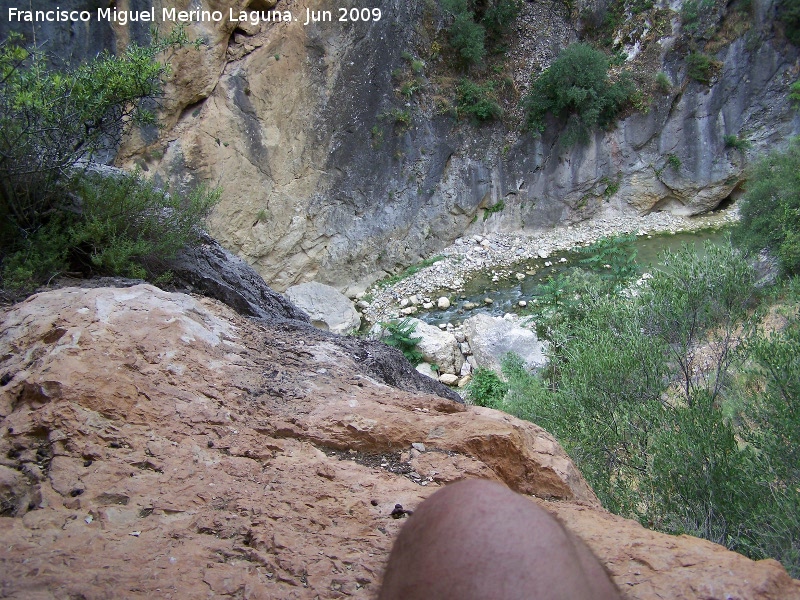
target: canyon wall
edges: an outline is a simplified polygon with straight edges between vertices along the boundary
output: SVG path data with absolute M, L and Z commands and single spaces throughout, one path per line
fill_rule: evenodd
M 183 0 L 131 0 L 117 3 L 118 8 L 175 7 L 230 11 L 274 9 L 297 19 L 258 23 L 204 22 L 190 25 L 188 35 L 206 40 L 199 49 L 187 47 L 168 56 L 174 71 L 161 107 L 163 128 L 138 131 L 120 151 L 117 162 L 129 168 L 137 165 L 178 190 L 203 182 L 223 186 L 223 199 L 210 221 L 210 233 L 249 262 L 277 289 L 312 279 L 354 292 L 380 276 L 431 255 L 466 232 L 517 231 L 538 234 L 556 224 L 611 214 L 639 214 L 656 209 L 691 215 L 712 209 L 740 189 L 747 163 L 800 131 L 800 119 L 789 103 L 787 89 L 800 73 L 797 49 L 783 38 L 772 0 L 754 0 L 749 25 L 712 49 L 718 66 L 709 85 L 692 80 L 687 73 L 685 40 L 681 36 L 680 1 L 657 7 L 659 18 L 632 17 L 627 25 L 629 59 L 649 52 L 645 68 L 666 75 L 670 89 L 648 97 L 646 104 L 630 110 L 612 130 L 595 132 L 588 143 L 564 148 L 555 122 L 538 138 L 522 132 L 522 113 L 509 102 L 503 122 L 480 126 L 453 116 L 453 97 L 439 97 L 460 74 L 448 71 L 436 49 L 447 44 L 446 19 L 434 1 L 380 1 L 380 21 L 338 23 L 337 5 L 321 0 L 204 0 L 198 4 Z M 525 3 L 508 37 L 506 62 L 517 98 L 526 93 L 532 73 L 540 73 L 567 44 L 578 39 L 581 22 L 562 5 Z M 423 61 L 421 92 L 407 98 L 399 93 L 396 73 L 410 70 L 410 56 Z M 305 24 L 307 10 L 331 10 L 333 21 Z M 114 26 L 114 43 L 121 47 L 131 38 L 132 27 Z M 748 141 L 749 148 L 730 147 L 725 136 Z M 601 13 L 608 7 L 591 5 L 582 8 L 581 15 Z M 502 200 L 503 210 L 486 212 Z

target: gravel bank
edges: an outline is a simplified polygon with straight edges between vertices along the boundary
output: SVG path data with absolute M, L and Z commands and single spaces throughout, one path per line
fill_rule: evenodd
M 547 259 L 551 254 L 589 244 L 606 236 L 634 233 L 638 235 L 691 231 L 723 226 L 738 219 L 738 212 L 735 206 L 724 210 L 718 210 L 699 217 L 686 217 L 660 212 L 639 216 L 623 216 L 590 220 L 576 225 L 559 227 L 529 235 L 496 233 L 459 239 L 440 253 L 445 258 L 407 278 L 393 285 L 382 288 L 373 286 L 366 298 L 372 297 L 368 304 L 363 297 L 358 303 L 365 319 L 372 323 L 416 313 L 416 307 L 430 301 L 435 305 L 437 295 L 450 295 L 461 291 L 466 281 L 480 272 L 508 268 L 519 262 L 537 258 Z

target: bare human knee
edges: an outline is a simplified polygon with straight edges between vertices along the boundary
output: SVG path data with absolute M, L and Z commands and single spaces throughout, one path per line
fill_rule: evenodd
M 579 600 L 619 598 L 619 594 L 603 568 L 585 544 L 566 531 L 555 519 L 528 499 L 499 484 L 483 480 L 469 480 L 450 485 L 438 491 L 420 505 L 401 531 L 392 550 L 379 597 L 383 600 L 446 599 L 528 599 L 538 598 Z

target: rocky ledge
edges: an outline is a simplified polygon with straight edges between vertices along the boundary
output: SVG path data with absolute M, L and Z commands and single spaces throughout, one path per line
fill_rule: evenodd
M 466 406 L 429 393 L 404 391 L 381 382 L 360 364 L 361 358 L 324 336 L 312 337 L 284 323 L 244 318 L 218 302 L 138 284 L 127 288 L 62 289 L 39 294 L 0 313 L 0 531 L 0 591 L 9 598 L 186 598 L 209 597 L 264 598 L 371 598 L 377 590 L 388 551 L 403 521 L 390 516 L 396 503 L 412 510 L 436 488 L 464 477 L 483 477 L 504 482 L 550 510 L 595 550 L 627 598 L 800 598 L 800 586 L 773 560 L 754 562 L 703 540 L 658 534 L 604 511 L 565 453 L 550 435 L 537 426 L 493 410 Z

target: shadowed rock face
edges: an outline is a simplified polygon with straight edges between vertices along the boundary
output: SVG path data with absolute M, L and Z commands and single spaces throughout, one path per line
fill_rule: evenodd
M 775 561 L 754 562 L 706 541 L 649 532 L 635 523 L 607 514 L 558 444 L 541 428 L 491 409 L 468 407 L 429 394 L 404 392 L 377 382 L 323 332 L 308 336 L 309 326 L 286 320 L 276 325 L 241 317 L 217 302 L 139 285 L 126 288 L 66 288 L 36 295 L 0 313 L 0 537 L 0 584 L 6 597 L 199 597 L 306 598 L 375 597 L 385 560 L 402 521 L 390 517 L 396 503 L 412 510 L 437 487 L 468 476 L 501 481 L 524 494 L 533 494 L 594 549 L 628 598 L 800 599 L 800 588 Z M 424 443 L 423 453 L 410 445 Z

